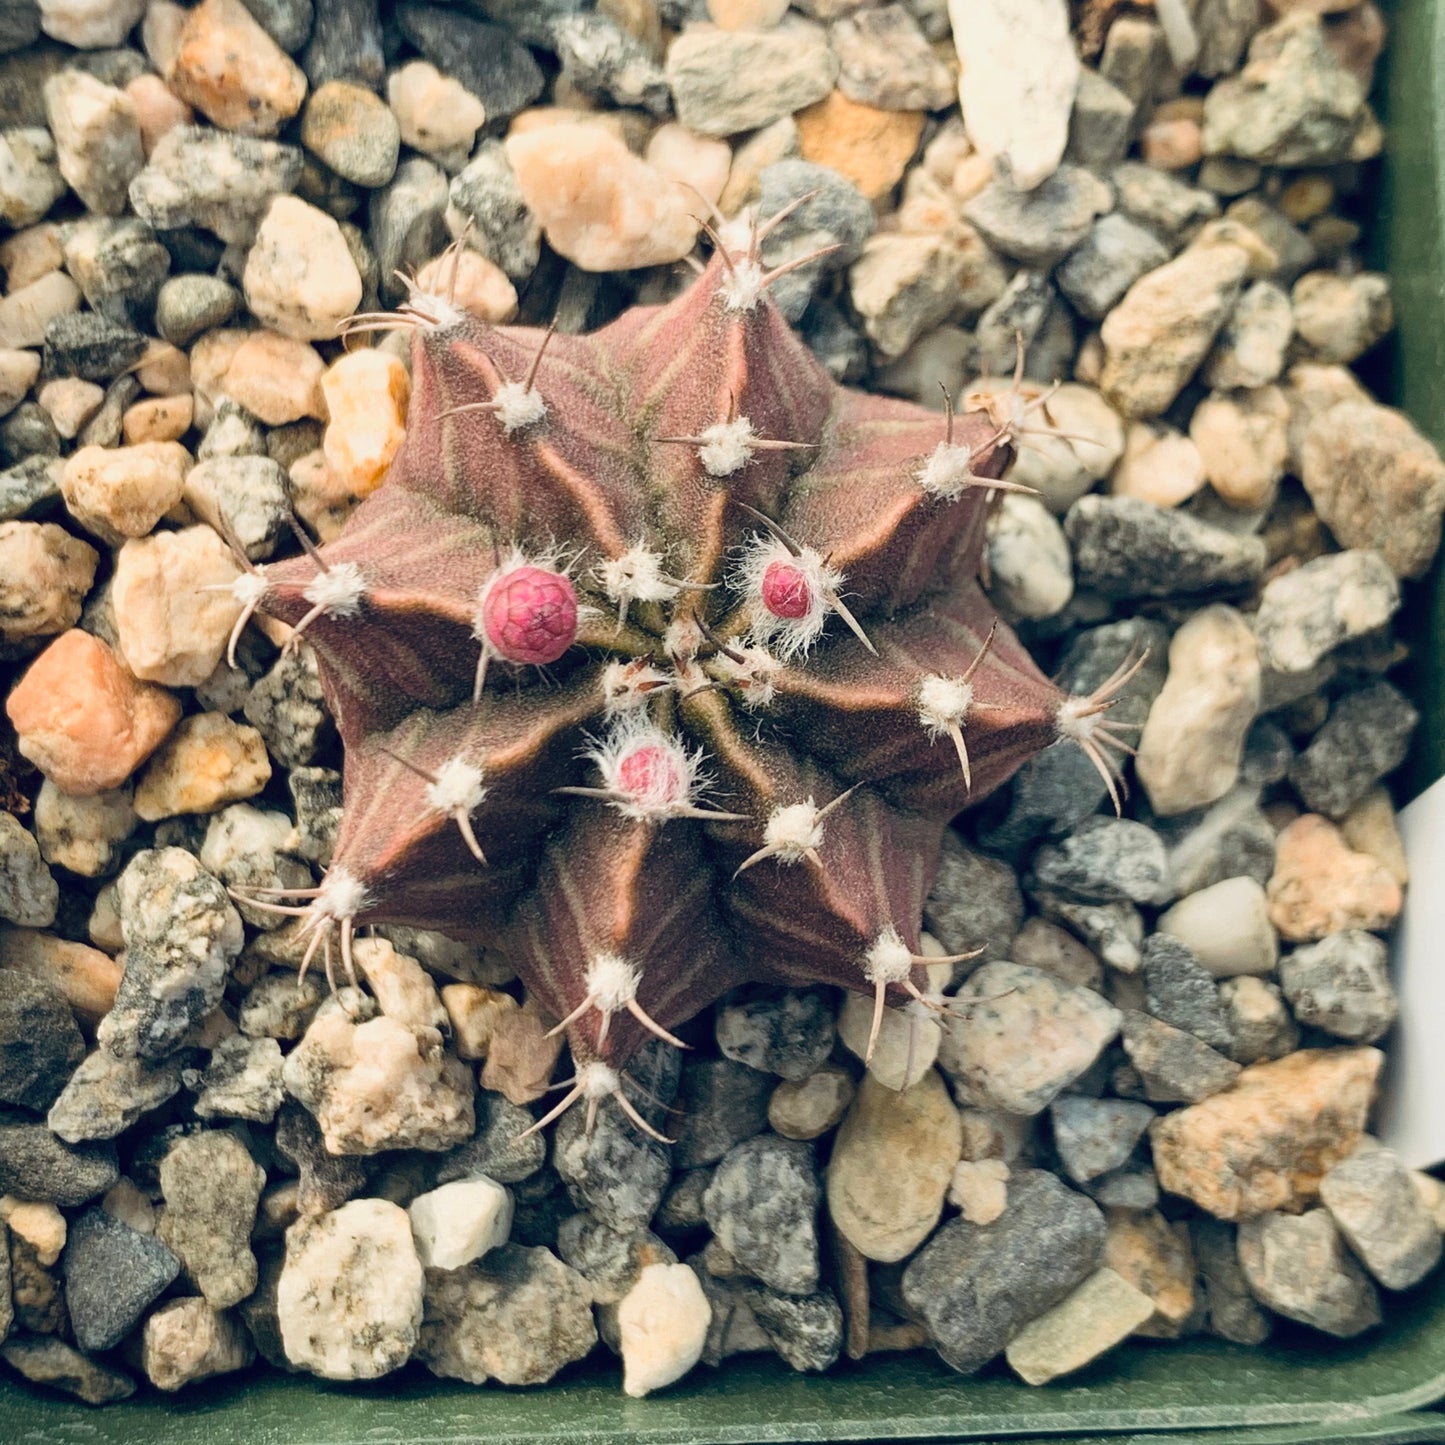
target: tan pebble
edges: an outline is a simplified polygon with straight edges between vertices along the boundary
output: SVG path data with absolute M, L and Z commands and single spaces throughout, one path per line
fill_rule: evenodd
M 351 182 L 373 188 L 382 186 L 391 180 L 397 164 L 400 141 L 398 125 L 386 102 L 365 86 L 338 78 L 324 82 L 311 93 L 302 116 L 300 136 L 303 145 L 320 157 L 333 170 Z
M 64 254 L 59 228 L 53 222 L 42 222 L 17 232 L 0 242 L 0 268 L 4 271 L 6 291 L 17 291 L 46 275 L 62 269 Z
M 356 965 L 382 1013 L 416 1031 L 445 1028 L 448 1017 L 435 985 L 416 958 L 401 953 L 385 938 L 369 938 L 357 942 L 354 951 Z
M 105 643 L 87 633 L 73 629 L 61 635 L 32 663 L 11 693 L 5 709 L 18 735 L 19 751 L 59 787 L 68 792 L 88 794 L 119 787 L 172 729 L 181 714 L 180 700 L 162 689 L 137 682 Z
M 190 360 L 186 353 L 168 342 L 152 339 L 133 371 L 146 393 L 156 396 L 171 396 L 190 392 L 192 387 Z
M 161 137 L 176 127 L 191 124 L 194 118 L 192 108 L 170 90 L 160 76 L 147 73 L 137 77 L 124 88 L 134 106 L 141 133 L 143 149 L 148 160 Z
M 834 1127 L 842 1119 L 854 1097 L 855 1086 L 851 1073 L 835 1065 L 826 1065 L 802 1079 L 784 1081 L 777 1086 L 770 1097 L 768 1108 L 769 1123 L 776 1133 L 790 1139 L 807 1140 L 819 1137 Z
M 1175 507 L 1200 490 L 1206 479 L 1199 449 L 1191 438 L 1175 431 L 1136 421 L 1130 424 L 1126 434 L 1124 451 L 1110 478 L 1109 484 L 1112 495 L 1136 497 L 1161 507 Z
M 41 366 L 41 358 L 38 353 L 24 350 L 0 349 L 0 416 L 6 415 L 24 400 L 38 377 Z
M 1398 827 L 1394 806 L 1389 791 L 1382 786 L 1375 786 L 1340 821 L 1341 833 L 1346 843 L 1355 851 L 1372 857 L 1389 871 L 1392 877 L 1403 887 L 1409 880 L 1408 861 Z
M 62 792 L 47 778 L 36 796 L 34 807 L 34 829 L 45 861 L 85 877 L 97 877 L 117 867 L 119 849 L 137 825 L 129 786 L 93 795 L 78 795 Z
M 95 384 L 76 377 L 65 377 L 46 382 L 39 390 L 36 401 L 49 414 L 57 432 L 63 440 L 71 440 L 99 410 L 105 398 L 104 389 Z
M 882 198 L 897 185 L 918 146 L 926 116 L 923 111 L 886 111 L 853 100 L 836 88 L 829 96 L 796 114 L 801 154 L 805 160 L 830 167 L 848 178 L 870 201 Z
M 175 441 L 161 441 L 114 448 L 87 446 L 74 453 L 66 463 L 61 485 L 66 507 L 81 525 L 114 546 L 127 539 L 145 537 L 180 499 L 185 475 L 193 463 L 189 453 Z
M 1318 172 L 1299 174 L 1286 185 L 1279 198 L 1279 208 L 1288 221 L 1296 225 L 1304 225 L 1323 215 L 1329 210 L 1335 199 L 1335 185 L 1327 174 Z
M 312 345 L 267 329 L 248 334 L 234 350 L 219 387 L 267 426 L 280 426 L 308 416 L 323 420 L 326 414 L 319 387 L 326 365 Z
M 960 1160 L 953 1170 L 948 1191 L 948 1202 L 958 1209 L 966 1220 L 977 1225 L 991 1224 L 1004 1213 L 1007 1203 L 1007 1183 L 1010 1173 L 1009 1165 L 1000 1157 L 980 1160 Z
M 1154 1313 L 1152 1301 L 1112 1269 L 1103 1268 L 1096 1271 L 1062 1301 L 1030 1322 L 1009 1343 L 1005 1354 L 1009 1364 L 1027 1384 L 1038 1386 L 1077 1370 L 1119 1344 Z
M 1378 930 L 1389 927 L 1402 908 L 1402 890 L 1389 868 L 1374 858 L 1350 848 L 1338 828 L 1325 817 L 1306 813 L 1286 826 L 1277 838 L 1275 867 L 1267 886 L 1271 920 L 1282 937 L 1293 942 L 1313 941 L 1346 929 Z
M 97 948 L 32 929 L 0 928 L 0 968 L 10 968 L 54 985 L 62 994 L 82 1022 L 93 1027 L 113 1006 L 124 969 L 114 959 Z
M 219 328 L 204 334 L 193 342 L 189 352 L 192 388 L 196 403 L 196 426 L 202 429 L 209 425 L 215 402 L 224 388 L 226 374 L 236 354 L 251 333 L 239 328 Z
M 1146 164 L 1165 171 L 1178 171 L 1197 164 L 1202 157 L 1202 130 L 1197 120 L 1186 117 L 1153 120 L 1145 129 L 1140 138 L 1142 158 Z
M 240 571 L 224 541 L 209 526 L 195 526 L 124 543 L 116 557 L 112 596 L 120 653 L 136 677 L 173 686 L 197 686 L 208 678 L 219 662 L 241 606 L 227 589 Z M 223 590 L 203 590 L 216 585 Z
M 194 399 L 188 392 L 180 395 L 153 397 L 134 403 L 122 416 L 122 431 L 125 442 L 130 446 L 148 442 L 178 441 L 190 428 L 194 413 Z
M 443 74 L 427 61 L 415 60 L 393 71 L 387 79 L 387 100 L 398 122 L 403 143 L 428 155 L 445 154 L 459 149 L 470 150 L 477 131 L 486 121 L 485 108 L 480 100 L 453 77 Z
M 67 1232 L 66 1218 L 53 1203 L 27 1201 L 8 1195 L 0 1196 L 0 1221 L 7 1225 L 13 1234 L 30 1246 L 39 1265 L 46 1269 L 56 1263 L 64 1248 Z
M 709 219 L 712 206 L 717 203 L 727 185 L 733 152 L 726 141 L 698 135 L 678 123 L 670 122 L 659 127 L 649 140 L 644 155 L 645 160 L 661 174 L 673 182 L 684 183 L 690 188 L 694 203 L 694 214 L 704 220 Z
M 991 158 L 976 153 L 962 158 L 955 167 L 949 182 L 950 189 L 960 204 L 973 198 L 985 189 L 994 179 L 994 167 Z
M 682 187 L 669 181 L 631 151 L 619 137 L 596 125 L 566 123 L 509 135 L 505 146 L 524 199 L 539 220 L 553 248 L 586 271 L 607 271 L 670 263 L 688 254 L 696 241 L 698 221 L 689 208 L 695 199 Z
M 518 301 L 516 290 L 504 272 L 486 257 L 467 247 L 451 256 L 442 254 L 426 264 L 417 275 L 417 286 L 424 292 L 446 295 L 464 309 L 490 324 L 503 324 L 515 317 Z
M 1270 505 L 1286 468 L 1289 407 L 1282 391 L 1271 384 L 1251 390 L 1211 394 L 1199 404 L 1190 423 L 1189 436 L 1198 449 L 1206 475 L 1215 491 L 1231 506 L 1254 511 Z
M 84 598 L 91 588 L 99 558 L 96 550 L 55 523 L 11 521 L 0 523 L 0 638 L 13 643 L 63 632 L 78 621 Z
M 295 460 L 288 469 L 293 506 L 298 516 L 322 542 L 334 541 L 357 502 L 333 477 L 322 449 L 318 448 Z
M 729 31 L 770 29 L 779 24 L 789 8 L 788 0 L 707 0 L 707 13 L 712 22 L 721 29 Z
M 254 796 L 264 788 L 272 773 L 263 738 L 255 728 L 235 722 L 219 713 L 203 713 L 183 719 L 147 766 L 136 786 L 134 810 L 142 820 L 152 822 L 180 814 L 213 812 L 231 802 Z
M 528 1000 L 519 1010 L 501 1012 L 495 1022 L 486 1060 L 481 1076 L 482 1088 L 499 1091 L 515 1104 L 524 1105 L 542 1097 L 548 1088 L 561 1048 L 561 1035 L 547 1036 L 556 1022 L 534 1001 Z
M 175 40 L 175 54 L 167 76 L 173 91 L 223 129 L 254 136 L 273 136 L 300 109 L 307 87 L 305 75 L 250 14 L 240 0 L 205 0 L 188 15 Z
M 1155 1307 L 1151 1316 L 1136 1327 L 1135 1333 L 1143 1338 L 1177 1339 L 1194 1312 L 1196 1266 L 1185 1222 L 1167 1222 L 1157 1210 L 1139 1211 L 1108 1209 L 1104 1263 L 1150 1299 Z
M 39 347 L 44 343 L 46 328 L 54 318 L 77 311 L 81 300 L 81 290 L 68 275 L 58 270 L 53 270 L 18 288 L 12 287 L 0 303 L 0 345 L 9 348 Z
M 1297 1210 L 1317 1198 L 1321 1177 L 1334 1165 L 1353 1153 L 1362 1137 L 1384 1055 L 1367 1047 L 1301 1051 L 1244 1069 L 1229 1089 L 1157 1119 L 1150 1127 L 1153 1155 L 1161 1189 L 1187 1198 L 1218 1218 L 1234 1220 L 1278 1209 Z
M 96 949 L 117 956 L 118 964 L 124 961 L 118 957 L 124 951 L 125 943 L 120 923 L 118 896 L 114 880 L 104 885 L 98 892 L 86 925 L 86 936 Z
M 271 201 L 247 258 L 242 280 L 246 301 L 261 324 L 299 340 L 334 339 L 340 322 L 354 312 L 362 297 L 362 280 L 336 219 L 293 195 L 278 195 Z
M 744 206 L 758 200 L 759 176 L 762 169 L 781 160 L 795 158 L 800 154 L 797 121 L 790 115 L 782 117 L 750 135 L 733 152 L 727 183 L 718 201 L 719 208 L 725 216 L 733 216 Z
M 457 1056 L 466 1061 L 483 1060 L 487 1055 L 494 1031 L 501 1016 L 517 1009 L 517 1002 L 512 996 L 502 991 L 472 984 L 456 983 L 443 986 L 439 993 L 450 1022 Z
M 145 1193 L 127 1176 L 123 1175 L 102 1197 L 101 1206 L 107 1214 L 142 1234 L 154 1234 L 156 1227 L 156 1207 Z
M 365 497 L 379 485 L 405 436 L 405 417 L 410 394 L 410 380 L 400 360 L 368 348 L 343 355 L 322 378 L 321 387 L 330 420 L 324 436 L 323 449 L 332 478 L 354 497 Z

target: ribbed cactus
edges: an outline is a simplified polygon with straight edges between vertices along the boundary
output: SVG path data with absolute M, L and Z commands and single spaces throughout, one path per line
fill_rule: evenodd
M 876 1014 L 924 995 L 919 924 L 947 822 L 1059 738 L 1079 742 L 1115 788 L 1108 704 L 1120 677 L 1089 699 L 1066 696 L 1039 671 L 978 585 L 989 505 L 1026 431 L 1047 426 L 1041 397 L 940 415 L 838 386 L 772 306 L 756 226 L 732 223 L 697 282 L 666 307 L 636 307 L 590 337 L 484 325 L 443 297 L 416 292 L 390 324 L 413 332 L 413 390 L 406 439 L 388 476 L 331 544 L 246 572 L 237 596 L 292 625 L 314 647 L 345 750 L 344 814 L 333 862 L 321 886 L 291 904 L 329 965 L 333 934 L 347 965 L 357 925 L 400 922 L 482 942 L 508 956 L 529 991 L 566 1029 L 577 1069 L 562 1105 L 611 1097 L 646 1129 L 626 1092 L 625 1064 L 651 1033 L 664 1038 L 727 990 L 746 981 L 836 984 L 874 994 Z

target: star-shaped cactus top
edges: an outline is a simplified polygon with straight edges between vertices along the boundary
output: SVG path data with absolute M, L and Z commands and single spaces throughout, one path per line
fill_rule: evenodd
M 482 942 L 510 957 L 530 993 L 565 1026 L 579 1071 L 571 1098 L 616 1092 L 625 1063 L 650 1034 L 664 1037 L 741 981 L 824 982 L 872 992 L 880 1010 L 924 993 L 919 924 L 946 824 L 1061 736 L 1079 740 L 1113 781 L 1105 696 L 1069 698 L 1042 675 L 978 586 L 988 508 L 1022 438 L 1019 408 L 938 413 L 838 386 L 771 305 L 756 231 L 721 241 L 698 281 L 668 306 L 633 309 L 590 337 L 485 325 L 441 297 L 416 293 L 392 323 L 413 331 L 413 391 L 405 442 L 385 484 L 360 505 L 336 540 L 299 558 L 248 570 L 237 595 L 296 627 L 314 647 L 345 750 L 344 811 L 333 863 L 320 888 L 301 901 L 316 946 L 338 932 L 344 955 L 359 923 L 403 922 Z

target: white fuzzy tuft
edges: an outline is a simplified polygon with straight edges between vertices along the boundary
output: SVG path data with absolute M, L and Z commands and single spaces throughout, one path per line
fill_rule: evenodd
M 584 754 L 598 769 L 612 805 L 624 816 L 641 821 L 661 821 L 693 806 L 703 782 L 699 770 L 703 755 L 701 748 L 690 754 L 677 735 L 664 732 L 642 711 L 632 711 L 618 715 L 606 735 Z M 653 753 L 646 774 L 646 786 L 639 786 L 634 770 L 640 754 Z
M 773 701 L 776 692 L 775 677 L 781 665 L 777 659 L 761 647 L 748 646 L 729 649 L 740 654 L 741 662 L 722 652 L 708 662 L 709 670 L 720 675 L 720 679 L 737 689 L 739 700 L 749 710 L 767 706 Z
M 680 591 L 680 586 L 663 575 L 663 559 L 660 554 L 651 551 L 639 541 L 615 559 L 605 560 L 596 565 L 595 574 L 604 593 L 619 607 L 620 619 L 625 621 L 631 602 L 660 602 L 672 600 Z
M 760 263 L 744 255 L 733 254 L 732 269 L 725 276 L 720 287 L 720 293 L 728 310 L 746 312 L 755 309 L 765 293 L 765 273 Z
M 595 1007 L 605 1014 L 615 1013 L 625 1008 L 636 996 L 641 976 L 639 970 L 620 956 L 611 952 L 603 952 L 593 956 L 588 964 L 585 978 L 588 994 L 594 999 Z
M 458 756 L 450 759 L 438 769 L 435 781 L 428 784 L 425 793 L 428 805 L 437 812 L 452 815 L 469 815 L 479 807 L 486 796 L 487 790 L 483 785 L 483 769 Z
M 770 535 L 755 533 L 748 539 L 742 559 L 731 580 L 732 585 L 747 596 L 753 607 L 749 635 L 753 643 L 774 649 L 782 662 L 807 653 L 821 634 L 832 607 L 830 597 L 836 597 L 844 579 L 842 572 L 828 566 L 816 549 L 804 546 L 796 556 L 782 541 Z M 809 610 L 798 618 L 777 617 L 763 603 L 763 583 L 769 568 L 779 562 L 801 570 L 809 584 Z
M 261 568 L 254 571 L 245 571 L 235 578 L 229 589 L 234 599 L 245 607 L 253 609 L 259 606 L 269 593 L 271 585 Z
M 863 972 L 870 983 L 899 984 L 910 978 L 915 961 L 914 957 L 893 925 L 888 925 L 879 934 L 864 957 Z
M 730 421 L 715 423 L 700 432 L 699 459 L 709 475 L 715 477 L 729 476 L 744 467 L 752 458 L 756 434 L 750 420 L 744 416 L 739 416 Z
M 577 1073 L 577 1082 L 583 1097 L 589 1100 L 600 1100 L 618 1093 L 620 1086 L 620 1079 L 617 1071 L 599 1060 L 594 1060 L 582 1066 Z
M 977 483 L 973 478 L 972 467 L 975 457 L 973 450 L 966 446 L 950 444 L 940 441 L 917 475 L 917 482 L 924 492 L 952 502 Z
M 654 668 L 642 658 L 631 661 L 613 660 L 605 665 L 602 675 L 602 685 L 605 712 L 610 717 L 645 705 L 651 696 L 674 681 L 671 675 Z
M 664 632 L 662 643 L 663 650 L 668 656 L 684 666 L 694 661 L 707 639 L 696 621 L 680 617 L 671 622 Z
M 1070 696 L 1058 705 L 1056 720 L 1061 737 L 1083 742 L 1091 739 L 1105 714 L 1098 710 L 1090 698 L 1081 696 Z
M 764 844 L 784 864 L 797 864 L 811 851 L 817 850 L 822 845 L 824 829 L 814 798 L 809 797 L 806 801 L 774 808 L 768 819 L 764 831 Z
M 950 678 L 935 674 L 924 677 L 920 687 L 918 707 L 918 718 L 931 737 L 936 738 L 962 725 L 973 702 L 973 684 L 960 678 Z
M 444 330 L 460 324 L 466 314 L 463 309 L 443 296 L 432 292 L 416 289 L 411 292 L 403 308 L 406 313 L 420 321 L 426 329 Z
M 534 387 L 529 390 L 520 382 L 507 382 L 499 386 L 493 398 L 495 414 L 505 433 L 510 436 L 513 432 L 541 421 L 547 415 L 547 407 L 539 391 Z
M 320 886 L 320 891 L 311 906 L 316 916 L 323 919 L 340 920 L 354 918 L 372 902 L 370 891 L 346 865 L 335 865 L 327 872 Z
M 342 562 L 331 565 L 308 584 L 302 594 L 305 600 L 315 606 L 319 606 L 328 616 L 346 618 L 357 616 L 366 593 L 366 584 L 359 566 L 353 562 Z

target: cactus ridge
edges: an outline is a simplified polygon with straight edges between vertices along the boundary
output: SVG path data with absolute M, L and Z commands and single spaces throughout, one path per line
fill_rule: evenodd
M 987 517 L 1040 400 L 939 413 L 837 385 L 771 304 L 757 228 L 732 225 L 689 290 L 662 307 L 636 307 L 590 336 L 484 324 L 443 297 L 415 291 L 396 316 L 356 320 L 411 331 L 413 391 L 405 441 L 383 486 L 361 503 L 337 538 L 294 559 L 248 567 L 236 586 L 248 619 L 258 608 L 292 626 L 314 649 L 344 747 L 344 810 L 333 863 L 319 888 L 268 906 L 299 915 L 310 959 L 338 938 L 346 966 L 357 926 L 387 922 L 433 929 L 501 951 L 568 1038 L 578 1072 L 558 1109 L 611 1096 L 647 1129 L 620 1090 L 628 1061 L 651 1036 L 680 1044 L 675 1031 L 727 990 L 747 981 L 837 984 L 875 997 L 874 1038 L 885 1007 L 940 1006 L 921 957 L 920 920 L 948 821 L 1005 782 L 1029 756 L 1065 737 L 1080 743 L 1116 792 L 1121 739 L 1107 720 L 1122 674 L 1091 698 L 1070 698 L 1042 674 L 978 585 Z

